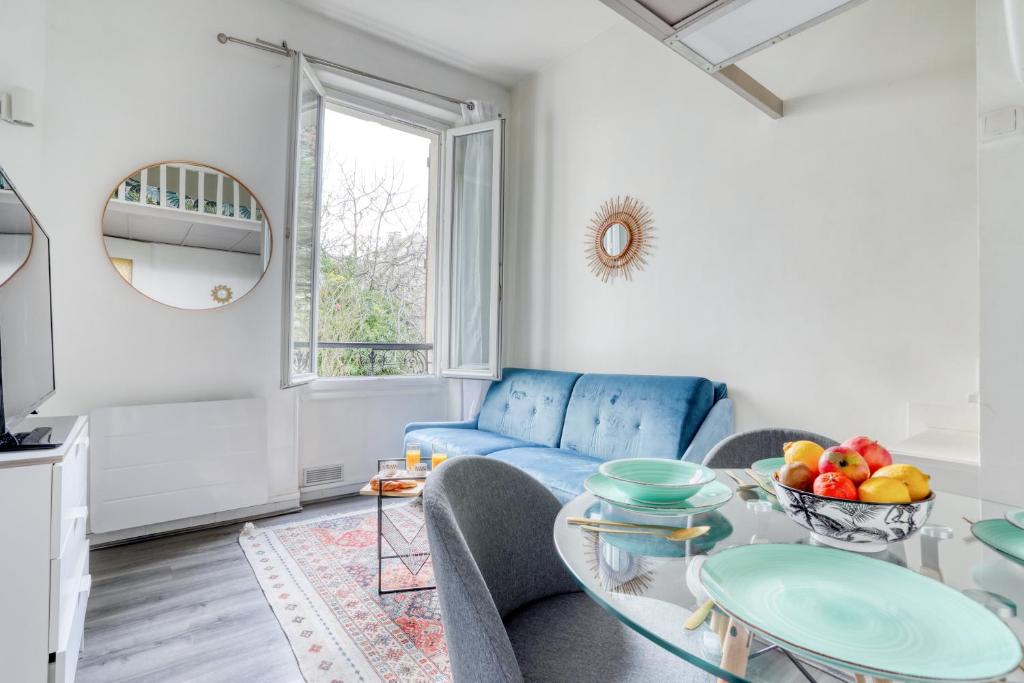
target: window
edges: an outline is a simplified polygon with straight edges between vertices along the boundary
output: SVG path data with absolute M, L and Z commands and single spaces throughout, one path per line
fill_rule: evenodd
M 284 387 L 323 377 L 442 374 L 449 377 L 498 378 L 499 367 L 503 120 L 455 128 L 388 105 L 370 106 L 365 99 L 350 103 L 326 93 L 301 55 L 296 58 L 291 208 L 287 244 Z
M 450 194 L 446 218 L 449 240 L 448 294 L 448 357 L 444 374 L 452 377 L 494 378 L 498 376 L 500 343 L 501 191 L 501 149 L 502 121 L 494 121 L 448 130 L 450 178 L 446 186 Z
M 319 213 L 320 170 L 322 153 L 322 132 L 324 111 L 324 91 L 318 79 L 302 55 L 296 55 L 294 76 L 295 93 L 292 135 L 292 189 L 285 243 L 287 270 L 285 280 L 286 292 L 285 357 L 282 385 L 290 387 L 316 378 L 316 308 L 315 304 Z
M 318 376 L 414 375 L 432 373 L 434 357 L 433 263 L 436 252 L 437 183 L 432 170 L 437 167 L 438 134 L 332 104 L 326 111 L 324 126 L 323 194 L 320 223 Z

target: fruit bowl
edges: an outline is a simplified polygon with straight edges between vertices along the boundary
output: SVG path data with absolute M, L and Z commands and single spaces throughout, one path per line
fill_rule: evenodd
M 935 496 L 934 491 L 922 500 L 909 503 L 875 503 L 826 497 L 781 484 L 776 473 L 772 477 L 772 483 L 782 509 L 793 521 L 812 532 L 812 537 L 834 547 L 862 552 L 880 552 L 889 544 L 906 540 L 919 531 L 926 523 L 934 506 Z

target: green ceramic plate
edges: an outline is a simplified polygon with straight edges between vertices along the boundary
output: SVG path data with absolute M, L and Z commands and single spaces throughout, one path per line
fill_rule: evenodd
M 972 534 L 982 542 L 996 550 L 1020 562 L 1024 562 L 1024 530 L 1003 519 L 989 519 L 974 523 L 971 527 Z
M 683 502 L 669 505 L 652 504 L 638 501 L 623 494 L 614 481 L 600 473 L 590 476 L 584 483 L 585 489 L 598 498 L 610 504 L 630 511 L 648 514 L 674 516 L 701 514 L 720 507 L 730 500 L 733 494 L 732 490 L 722 482 L 714 481 L 705 485 L 695 494 Z
M 937 581 L 891 563 L 840 550 L 794 544 L 767 544 L 734 547 L 708 557 L 701 570 L 701 579 L 711 598 L 722 608 L 768 640 L 823 663 L 872 676 L 911 681 L 986 681 L 1002 677 L 1015 670 L 1023 655 L 1017 636 L 996 616 L 965 595 Z
M 1024 529 L 1024 509 L 1015 509 L 1007 512 L 1005 516 L 1010 523 L 1019 528 Z
M 715 471 L 696 463 L 671 459 L 653 458 L 628 458 L 604 462 L 599 468 L 600 473 L 613 481 L 622 493 L 632 499 L 646 503 L 678 503 L 687 499 L 697 493 L 703 486 L 716 478 Z
M 751 469 L 760 476 L 767 479 L 771 479 L 772 474 L 781 468 L 786 463 L 783 457 L 777 457 L 759 460 L 751 464 Z

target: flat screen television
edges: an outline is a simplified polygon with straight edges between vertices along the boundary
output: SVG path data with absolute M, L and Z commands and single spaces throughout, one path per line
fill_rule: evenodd
M 4 170 L 0 167 L 0 450 L 17 450 L 60 446 L 51 428 L 43 427 L 19 432 L 19 423 L 55 392 L 55 382 L 51 295 L 50 250 L 48 237 Z

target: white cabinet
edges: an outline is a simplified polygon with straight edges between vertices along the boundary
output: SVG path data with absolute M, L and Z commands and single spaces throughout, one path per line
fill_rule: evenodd
M 0 598 L 0 680 L 28 683 L 73 682 L 82 643 L 86 606 L 91 583 L 89 572 L 89 544 L 86 538 L 87 518 L 88 429 L 86 418 L 79 417 L 63 445 L 55 449 L 0 453 Z M 45 418 L 34 418 L 23 423 L 31 427 L 46 424 Z

